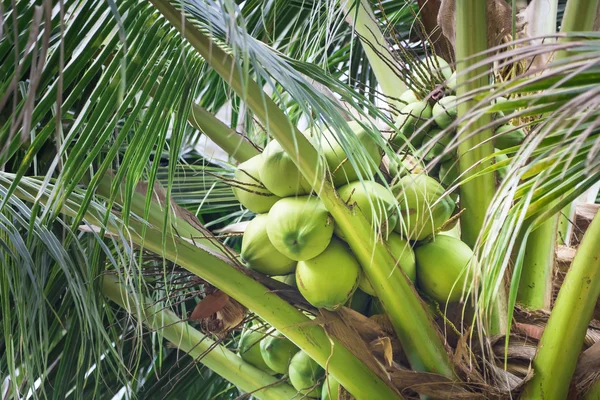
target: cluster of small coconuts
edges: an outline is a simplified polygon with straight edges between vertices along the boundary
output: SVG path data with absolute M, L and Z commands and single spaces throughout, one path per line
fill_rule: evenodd
M 234 174 L 233 192 L 240 203 L 255 215 L 244 231 L 241 248 L 241 259 L 248 268 L 296 287 L 305 299 L 315 307 L 334 311 L 345 304 L 368 316 L 382 311 L 373 288 L 348 244 L 344 234 L 290 157 L 274 139 L 267 145 L 262 153 L 240 164 Z M 402 162 L 402 154 L 387 164 L 392 178 L 387 187 L 375 180 L 375 173 L 382 160 L 382 152 L 370 132 L 357 122 L 347 122 L 371 160 L 355 170 L 333 132 L 326 130 L 319 136 L 306 135 L 315 147 L 323 150 L 337 193 L 355 213 L 363 213 L 380 234 L 399 267 L 414 284 L 426 301 L 457 302 L 461 296 L 467 268 L 473 254 L 471 249 L 456 236 L 443 230 L 451 228 L 449 221 L 455 211 L 455 197 L 444 194 L 448 186 L 457 179 L 456 162 L 452 154 L 445 154 L 438 170 L 430 176 L 412 171 Z M 314 361 L 280 333 L 247 328 L 240 340 L 240 354 L 248 362 L 266 371 L 289 375 L 291 384 L 306 397 L 337 398 L 338 384 Z M 428 161 L 440 156 L 453 138 L 453 133 L 448 129 L 456 118 L 456 97 L 451 94 L 456 76 L 445 61 L 437 59 L 440 72 L 449 83 L 448 94 L 432 104 L 431 100 L 425 101 L 409 90 L 399 98 L 407 105 L 401 109 L 397 125 L 405 140 L 409 137 L 417 153 L 412 155 Z M 523 131 L 510 125 L 498 127 L 494 140 L 495 148 L 503 149 L 518 145 L 524 138 Z M 438 143 L 424 155 L 422 150 L 434 136 Z M 393 148 L 401 147 L 400 139 L 391 138 L 390 143 Z M 436 123 L 424 126 L 425 121 L 433 117 Z

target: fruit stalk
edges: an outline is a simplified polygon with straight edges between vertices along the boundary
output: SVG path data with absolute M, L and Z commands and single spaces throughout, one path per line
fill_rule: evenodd
M 464 100 L 468 93 L 488 85 L 487 65 L 474 69 L 468 68 L 485 59 L 485 55 L 474 56 L 487 50 L 486 2 L 479 0 L 457 0 L 456 9 L 456 45 L 457 75 L 458 119 L 464 117 L 479 101 L 475 99 Z M 464 179 L 480 172 L 491 165 L 491 156 L 494 151 L 491 139 L 492 133 L 490 128 L 482 129 L 491 122 L 491 114 L 484 114 L 473 120 L 469 120 L 460 124 L 458 134 L 460 143 L 458 148 L 460 177 Z M 484 224 L 488 209 L 495 192 L 495 175 L 488 172 L 461 185 L 460 190 L 461 206 L 464 210 L 460 220 L 462 240 L 473 249 Z M 502 284 L 492 308 L 492 319 L 489 324 L 490 334 L 504 333 L 506 331 L 507 297 Z M 490 160 L 485 163 L 480 161 L 485 159 Z
M 170 342 L 189 355 L 245 392 L 252 393 L 254 397 L 266 400 L 278 400 L 286 398 L 293 398 L 296 394 L 296 390 L 288 384 L 282 383 L 274 385 L 279 379 L 262 371 L 246 362 L 222 345 L 218 345 L 212 340 L 180 319 L 176 314 L 149 300 L 144 298 L 142 304 L 136 304 L 134 294 L 129 292 L 120 282 L 116 276 L 107 275 L 102 278 L 101 289 L 104 295 L 122 307 L 130 314 L 135 316 L 153 331 L 157 332 Z
M 594 309 L 600 293 L 600 248 L 597 244 L 600 236 L 600 214 L 596 214 L 586 233 L 561 287 L 552 312 L 538 346 L 538 351 L 533 363 L 535 373 L 533 377 L 526 385 L 521 398 L 525 400 L 551 397 L 558 399 L 567 397 L 569 387 Z
M 449 377 L 454 377 L 453 367 L 437 330 L 428 312 L 416 292 L 412 284 L 395 265 L 395 261 L 383 244 L 374 240 L 375 234 L 369 222 L 360 213 L 354 214 L 337 195 L 331 183 L 325 179 L 324 162 L 310 142 L 290 123 L 286 116 L 272 100 L 262 92 L 261 88 L 251 79 L 242 79 L 243 75 L 232 58 L 189 22 L 183 27 L 181 13 L 165 0 L 151 0 L 152 3 L 174 27 L 180 31 L 189 42 L 244 100 L 260 121 L 267 126 L 271 134 L 289 155 L 307 180 L 315 190 L 346 236 L 351 247 L 365 271 L 384 307 L 407 354 L 414 369 L 423 371 L 436 372 Z M 345 387 L 356 396 L 348 385 L 356 388 L 356 382 L 349 382 L 346 376 L 338 376 L 339 371 L 331 370 L 334 377 Z M 303 349 L 307 342 L 301 345 L 284 330 L 279 330 Z M 228 293 L 236 293 L 235 299 L 247 295 L 236 290 Z M 264 312 L 274 313 L 273 305 L 269 304 Z M 326 359 L 315 358 L 321 365 L 325 365 Z M 253 299 L 248 299 L 251 305 Z

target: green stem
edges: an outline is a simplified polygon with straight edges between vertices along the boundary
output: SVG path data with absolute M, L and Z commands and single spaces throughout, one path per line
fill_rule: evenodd
M 589 31 L 593 29 L 593 25 L 595 17 L 596 16 L 599 2 L 598 0 L 568 0 L 565 9 L 561 25 L 561 32 Z M 557 57 L 561 58 L 564 56 L 559 56 Z
M 255 82 L 244 77 L 232 58 L 189 22 L 182 28 L 182 15 L 166 0 L 150 0 L 153 4 L 223 78 L 246 102 L 257 118 L 266 126 L 268 131 L 291 157 L 303 175 L 312 185 L 348 240 L 349 245 L 359 260 L 383 305 L 408 356 L 413 369 L 439 373 L 449 377 L 454 377 L 454 370 L 436 327 L 424 304 L 418 296 L 412 284 L 395 265 L 395 261 L 382 243 L 366 239 L 376 237 L 369 221 L 360 213 L 352 213 L 343 200 L 338 197 L 330 181 L 325 178 L 324 161 L 304 135 L 290 123 L 286 116 Z M 342 386 L 346 387 L 345 382 L 338 378 Z
M 131 218 L 127 227 L 117 220 L 106 226 L 106 230 L 117 237 L 122 237 L 123 232 L 127 232 L 127 239 L 146 250 L 160 255 L 193 273 L 227 294 L 252 311 L 286 336 L 332 374 L 345 388 L 357 398 L 377 398 L 386 399 L 403 398 L 400 394 L 385 383 L 340 343 L 326 333 L 322 326 L 314 323 L 305 315 L 269 289 L 231 264 L 221 253 L 215 250 L 216 246 L 208 246 L 209 241 L 201 232 L 186 228 L 186 235 L 174 231 L 172 224 L 178 227 L 185 227 L 189 225 L 176 215 L 172 217 L 165 229 L 163 206 L 151 201 L 147 220 L 149 224 L 141 224 L 136 218 Z M 23 178 L 14 194 L 26 201 L 33 201 L 40 191 L 40 184 L 36 180 Z M 85 222 L 97 226 L 103 226 L 104 211 L 89 207 L 85 213 Z M 62 212 L 70 216 L 77 215 L 81 199 L 72 194 L 63 205 Z M 6 187 L 10 186 L 10 174 L 0 175 L 0 184 Z M 100 194 L 106 197 L 110 192 L 110 184 L 99 186 Z M 40 200 L 43 205 L 49 200 L 46 194 L 42 194 Z M 48 185 L 48 191 L 52 191 L 52 185 Z M 168 240 L 163 240 L 166 233 Z
M 557 244 L 561 245 L 570 246 L 570 237 L 572 233 L 572 221 L 574 221 L 575 214 L 576 208 L 575 202 L 571 202 L 571 203 L 564 207 L 559 215 L 558 219 L 557 240 Z
M 198 104 L 193 103 L 188 118 L 190 124 L 201 131 L 226 152 L 238 161 L 243 162 L 260 153 L 245 137 L 239 134 L 221 121 L 212 114 Z
M 538 346 L 538 352 L 533 362 L 534 376 L 526 385 L 521 398 L 525 400 L 530 399 L 562 399 L 567 397 L 568 390 L 594 309 L 600 293 L 600 248 L 597 241 L 600 236 L 600 214 L 595 216 L 584 237 L 560 290 L 552 312 Z
M 457 70 L 457 98 L 464 97 L 467 93 L 488 85 L 487 65 L 483 66 L 465 73 L 473 65 L 485 59 L 485 55 L 473 56 L 487 50 L 486 1 L 476 0 L 456 0 L 456 48 Z M 489 206 L 495 193 L 495 175 L 488 172 L 461 185 L 460 192 L 461 206 L 464 210 L 460 220 L 462 240 L 473 248 L 483 226 Z M 464 141 L 458 146 L 459 168 L 465 178 L 478 173 L 491 165 L 491 161 L 484 163 L 479 161 L 489 158 L 494 151 L 491 139 L 492 129 L 480 129 L 491 122 L 491 116 L 485 113 L 476 120 L 469 120 L 459 126 L 459 140 Z M 506 295 L 503 284 L 492 308 L 492 320 L 489 325 L 492 334 L 506 332 Z M 477 98 L 466 101 L 459 100 L 458 111 L 459 118 L 467 114 L 477 103 Z
M 136 304 L 136 296 L 126 290 L 117 277 L 108 274 L 102 278 L 102 292 L 110 299 L 140 320 L 151 329 L 157 332 L 177 347 L 201 363 L 236 386 L 241 390 L 260 399 L 270 400 L 290 399 L 297 395 L 297 391 L 289 385 L 284 383 L 275 384 L 280 380 L 247 363 L 240 357 L 229 350 L 224 346 L 218 345 L 212 340 L 180 319 L 176 314 L 147 299 L 143 299 L 143 304 Z
M 550 310 L 551 306 L 552 292 L 552 281 L 556 238 L 555 237 L 558 215 L 550 218 L 544 222 L 530 234 L 527 240 L 523 262 L 522 274 L 520 278 L 517 296 L 517 301 L 528 309 L 535 310 Z
M 344 5 L 349 18 L 353 21 L 355 30 L 360 36 L 360 40 L 363 44 L 363 48 L 383 93 L 387 96 L 397 98 L 406 90 L 406 86 L 398 75 L 398 71 L 394 70 L 391 66 L 398 64 L 393 58 L 387 46 L 387 42 L 382 33 L 371 10 L 371 5 L 369 1 L 361 0 L 348 0 Z M 358 4 L 358 10 L 354 7 Z

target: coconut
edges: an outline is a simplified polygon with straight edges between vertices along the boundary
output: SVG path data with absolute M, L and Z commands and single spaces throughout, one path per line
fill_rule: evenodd
M 502 181 L 506 177 L 508 170 L 508 166 L 504 166 L 502 167 L 497 169 L 496 172 L 499 180 Z M 499 163 L 508 160 L 508 156 L 504 154 L 499 154 L 494 157 L 495 159 L 495 163 Z
M 417 265 L 417 280 L 419 288 L 428 296 L 441 303 L 459 301 L 461 296 L 464 284 L 467 278 L 468 265 L 473 256 L 472 250 L 462 241 L 454 237 L 446 235 L 437 235 L 433 241 L 416 248 L 415 252 Z
M 263 358 L 261 353 L 260 344 L 261 340 L 263 339 L 264 333 L 257 331 L 246 330 L 241 336 L 238 347 L 240 356 L 243 360 L 256 367 L 274 376 L 275 372 L 268 367 Z
M 334 228 L 334 221 L 321 201 L 316 196 L 300 196 L 302 197 L 280 199 L 269 211 L 267 225 L 267 232 L 269 240 L 277 250 L 293 260 L 299 261 L 314 258 L 326 249 L 332 237 Z
M 278 251 L 270 242 L 267 233 L 268 216 L 264 214 L 256 216 L 247 226 L 243 235 L 240 255 L 246 266 L 252 269 L 267 275 L 283 275 L 293 273 L 296 266 L 296 262 Z
M 419 100 L 417 96 L 413 91 L 409 89 L 402 93 L 402 94 L 399 98 L 400 101 L 406 104 L 415 103 L 413 102 L 418 102 Z
M 277 141 L 273 140 L 264 148 L 263 155 L 263 162 L 259 169 L 259 173 L 260 179 L 268 190 L 280 197 L 285 197 L 310 193 L 312 189 L 310 184 L 303 176 L 291 158 L 283 149 Z
M 506 124 L 501 126 L 496 129 L 495 136 L 493 140 L 494 146 L 496 148 L 502 150 L 512 147 L 518 146 L 524 141 L 526 136 L 524 131 L 522 128 L 518 128 L 510 124 Z
M 414 137 L 411 136 L 432 116 L 432 110 L 430 105 L 424 101 L 420 101 L 418 102 L 411 103 L 401 109 L 400 114 L 395 125 L 406 138 L 410 138 L 413 146 L 418 147 L 421 143 L 423 136 L 426 132 L 426 128 L 420 131 L 418 135 Z M 402 138 L 396 136 L 392 142 L 397 146 L 403 146 Z
M 314 136 L 313 141 L 320 140 L 320 144 L 324 150 L 324 154 L 331 172 L 332 172 L 334 185 L 337 187 L 359 179 L 359 175 L 349 160 L 347 155 L 335 135 L 331 130 L 325 130 L 320 138 Z M 382 155 L 379 147 L 375 141 L 363 127 L 357 121 L 351 121 L 347 123 L 358 139 L 358 143 L 348 144 L 357 148 L 352 150 L 352 155 L 357 162 L 360 173 L 363 178 L 372 178 L 382 159 Z M 367 160 L 365 157 L 364 151 L 366 151 Z M 316 143 L 315 147 L 320 147 Z
M 257 155 L 240 164 L 234 173 L 234 179 L 237 183 L 232 188 L 234 195 L 244 207 L 255 213 L 266 213 L 280 198 L 265 188 L 259 177 L 259 170 L 263 163 L 262 155 Z
M 397 214 L 393 212 L 395 202 L 394 197 L 389 190 L 380 184 L 373 181 L 358 181 L 345 185 L 338 189 L 338 193 L 341 199 L 358 211 L 362 212 L 366 219 L 374 226 L 378 226 L 384 237 L 387 237 L 389 233 L 393 230 L 397 222 Z M 345 236 L 336 224 L 334 231 L 335 235 L 344 240 Z
M 426 86 L 431 86 L 432 81 L 431 73 L 434 77 L 433 81 L 446 81 L 452 76 L 452 69 L 446 61 L 440 57 L 436 56 L 431 57 L 427 57 L 420 60 L 421 65 L 417 66 L 412 74 L 415 83 Z
M 312 398 L 319 398 L 321 391 L 321 385 L 320 383 L 325 373 L 324 369 L 307 354 L 303 351 L 299 351 L 294 356 L 291 361 L 288 369 L 290 381 L 295 389 L 304 396 Z
M 325 308 L 329 310 L 335 310 L 347 302 L 357 288 L 361 275 L 361 269 L 359 263 L 350 250 L 342 241 L 333 238 L 326 250 L 316 257 L 311 259 L 299 262 L 296 271 L 296 281 L 300 292 L 309 303 L 318 308 Z
M 454 92 L 456 91 L 457 85 L 457 77 L 456 72 L 457 71 L 453 72 L 448 80 L 447 79 L 446 85 L 449 90 L 449 91 Z
M 279 332 L 275 332 L 261 341 L 260 346 L 260 350 L 263 358 L 267 366 L 277 373 L 282 374 L 286 374 L 291 358 L 300 350 L 297 346 Z
M 422 240 L 430 236 L 436 231 L 443 226 L 446 221 L 450 218 L 455 207 L 454 201 L 447 196 L 442 197 L 445 191 L 443 187 L 434 179 L 422 174 L 413 174 L 404 176 L 392 190 L 396 194 L 401 212 L 401 217 L 395 229 L 399 233 L 411 240 Z
M 430 141 L 435 141 L 435 143 L 423 157 L 425 161 L 430 161 L 444 153 L 450 143 L 452 139 L 451 133 L 447 132 L 441 135 L 442 131 L 439 129 L 431 129 L 425 136 L 421 145 L 422 150 L 427 149 Z M 443 155 L 440 160 L 442 162 L 452 158 L 453 152 L 448 152 Z
M 436 123 L 440 128 L 444 129 L 451 125 L 453 121 L 457 118 L 457 101 L 456 96 L 445 96 L 436 103 L 433 108 L 432 114 Z
M 441 184 L 448 187 L 456 183 L 460 173 L 459 170 L 458 161 L 453 158 L 440 164 L 440 169 L 438 175 L 440 179 Z
M 322 387 L 321 400 L 337 400 L 339 395 L 339 389 L 340 385 L 338 381 L 334 378 L 332 374 L 328 374 Z
M 348 307 L 360 313 L 360 314 L 367 315 L 368 310 L 371 297 L 370 295 L 359 289 L 357 289 L 352 296 L 346 305 Z
M 291 273 L 293 274 L 278 276 L 273 276 L 272 278 L 278 281 L 286 284 L 295 288 L 297 287 L 295 277 L 295 273 Z
M 414 252 L 408 242 L 402 238 L 399 234 L 392 232 L 387 241 L 387 246 L 388 250 L 411 281 L 416 282 L 416 264 Z M 359 284 L 359 289 L 372 296 L 376 296 L 375 291 L 365 275 L 364 273 Z

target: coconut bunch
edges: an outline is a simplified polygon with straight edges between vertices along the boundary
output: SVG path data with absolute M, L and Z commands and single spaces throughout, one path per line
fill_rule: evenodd
M 339 384 L 331 374 L 326 374 L 324 369 L 306 353 L 302 351 L 292 342 L 283 335 L 265 323 L 260 323 L 250 327 L 241 334 L 238 347 L 239 355 L 248 363 L 272 375 L 285 376 L 302 397 L 307 398 L 338 399 Z

